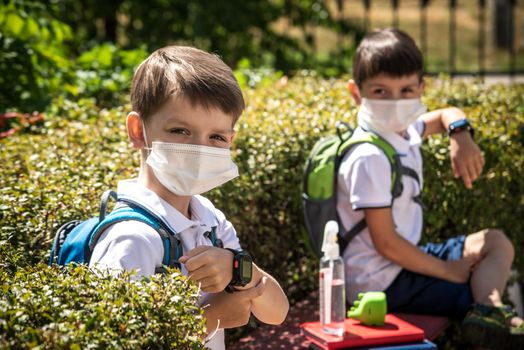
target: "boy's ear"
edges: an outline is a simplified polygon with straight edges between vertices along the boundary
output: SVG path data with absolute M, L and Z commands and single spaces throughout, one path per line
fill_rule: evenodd
M 425 85 L 425 80 L 422 78 L 421 77 L 420 87 L 422 94 L 425 90 L 426 84 Z
M 134 148 L 141 149 L 145 147 L 145 144 L 143 132 L 143 126 L 139 114 L 133 111 L 127 115 L 126 122 L 128 137 Z
M 357 105 L 360 105 L 361 103 L 361 98 L 360 91 L 357 84 L 356 83 L 353 79 L 350 79 L 348 82 L 348 89 L 353 99 Z

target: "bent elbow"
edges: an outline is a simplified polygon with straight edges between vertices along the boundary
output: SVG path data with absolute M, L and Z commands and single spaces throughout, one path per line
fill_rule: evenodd
M 271 325 L 279 325 L 283 323 L 286 319 L 289 311 L 289 303 L 286 297 L 285 304 L 278 308 L 279 311 L 271 314 L 272 315 L 258 315 L 254 313 L 258 320 L 264 323 Z
M 279 316 L 274 324 L 275 325 L 279 325 L 283 323 L 286 319 L 289 311 L 289 303 L 286 297 L 284 308 L 283 306 Z
M 378 253 L 387 259 L 392 260 L 394 260 L 395 254 L 394 244 L 392 240 L 388 239 L 381 239 L 376 242 L 374 242 L 375 247 Z

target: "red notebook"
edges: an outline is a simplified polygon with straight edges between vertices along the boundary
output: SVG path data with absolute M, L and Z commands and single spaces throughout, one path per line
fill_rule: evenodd
M 345 326 L 346 332 L 343 339 L 323 332 L 320 322 L 310 322 L 301 324 L 300 327 L 303 334 L 316 345 L 323 349 L 328 350 L 377 345 L 384 345 L 400 343 L 419 342 L 424 340 L 424 331 L 421 329 L 389 313 L 386 317 L 384 326 L 366 326 L 362 324 L 358 320 L 348 319 L 345 320 Z

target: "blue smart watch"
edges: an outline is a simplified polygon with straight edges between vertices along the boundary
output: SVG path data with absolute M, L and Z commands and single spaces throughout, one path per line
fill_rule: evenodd
M 462 119 L 453 122 L 449 124 L 448 129 L 448 136 L 464 131 L 469 131 L 469 132 L 473 138 L 474 134 L 474 131 L 471 125 L 467 119 Z
M 251 282 L 252 276 L 252 263 L 253 261 L 251 257 L 247 252 L 240 250 L 236 250 L 229 248 L 224 248 L 233 252 L 233 268 L 232 279 L 228 286 L 227 286 L 225 290 L 231 293 L 235 291 L 233 287 L 238 286 L 242 287 L 246 285 Z

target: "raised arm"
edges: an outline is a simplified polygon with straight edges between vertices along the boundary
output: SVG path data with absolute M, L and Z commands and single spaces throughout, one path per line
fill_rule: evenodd
M 425 128 L 423 138 L 434 134 L 439 134 L 447 131 L 449 124 L 462 119 L 466 119 L 466 116 L 463 111 L 455 107 L 451 107 L 447 108 L 440 109 L 423 114 L 420 118 L 425 122 Z
M 450 156 L 452 169 L 455 177 L 462 177 L 464 184 L 466 188 L 471 188 L 473 181 L 477 179 L 481 174 L 484 163 L 484 158 L 478 146 L 473 139 L 469 132 L 461 132 L 450 135 Z M 442 133 L 448 130 L 449 125 L 454 122 L 462 119 L 466 119 L 466 116 L 462 110 L 453 107 L 433 111 L 425 114 L 421 118 L 425 124 L 425 128 L 423 137 L 438 133 Z

